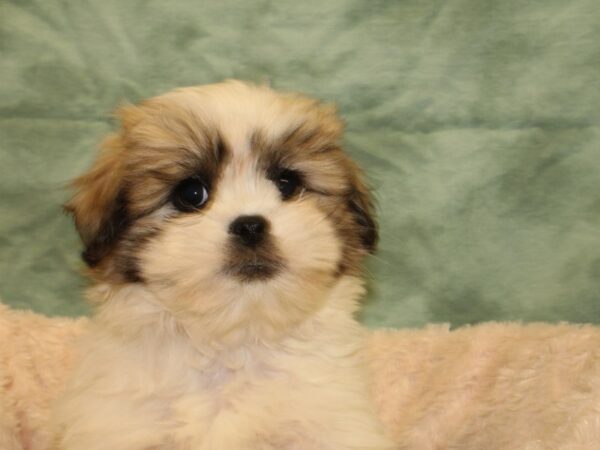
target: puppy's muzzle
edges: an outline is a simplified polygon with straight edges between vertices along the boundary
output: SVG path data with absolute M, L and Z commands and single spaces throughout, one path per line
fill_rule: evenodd
M 229 226 L 229 233 L 234 236 L 239 242 L 248 247 L 252 248 L 261 244 L 265 239 L 268 232 L 269 224 L 264 217 L 257 215 L 251 215 L 249 216 L 241 216 L 235 219 Z
M 225 267 L 225 272 L 241 281 L 246 282 L 265 280 L 269 279 L 282 270 L 284 266 L 283 260 L 279 255 L 274 238 L 270 233 L 270 223 L 261 215 L 245 215 L 237 218 L 229 225 L 228 231 L 233 245 L 228 245 L 227 258 Z

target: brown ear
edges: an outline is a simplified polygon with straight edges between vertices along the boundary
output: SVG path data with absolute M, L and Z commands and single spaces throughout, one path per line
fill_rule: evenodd
M 128 222 L 123 187 L 123 177 L 122 156 L 123 148 L 120 136 L 115 135 L 108 138 L 103 144 L 101 152 L 91 169 L 73 181 L 72 186 L 76 191 L 73 197 L 65 206 L 65 210 L 73 215 L 77 229 L 85 247 L 82 257 L 90 267 L 96 266 L 110 250 L 122 230 L 126 227 Z
M 363 178 L 362 172 L 356 167 L 354 171 L 354 179 L 352 182 L 352 191 L 348 202 L 349 207 L 353 214 L 355 222 L 359 229 L 359 234 L 363 247 L 372 255 L 376 250 L 379 237 L 377 224 L 375 218 L 375 210 L 371 194 L 369 189 Z

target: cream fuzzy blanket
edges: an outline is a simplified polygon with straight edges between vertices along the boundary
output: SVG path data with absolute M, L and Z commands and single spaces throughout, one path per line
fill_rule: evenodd
M 491 323 L 452 331 L 441 325 L 418 330 L 374 332 L 369 343 L 369 355 L 373 378 L 373 392 L 384 423 L 400 449 L 413 450 L 583 450 L 600 449 L 600 328 L 590 326 L 534 324 L 529 326 Z M 86 329 L 87 319 L 48 318 L 29 312 L 11 310 L 0 304 L 0 450 L 46 450 L 50 438 L 48 415 L 51 403 L 62 387 L 73 360 L 73 340 Z

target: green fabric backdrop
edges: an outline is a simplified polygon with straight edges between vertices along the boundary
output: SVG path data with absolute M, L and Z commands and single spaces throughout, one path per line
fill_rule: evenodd
M 368 263 L 373 289 L 362 319 L 370 326 L 411 326 L 431 322 L 470 323 L 485 320 L 560 320 L 600 322 L 600 2 L 596 0 L 387 0 L 229 1 L 0 0 L 0 296 L 9 304 L 51 314 L 79 314 L 88 311 L 82 299 L 78 240 L 69 219 L 62 214 L 60 205 L 67 197 L 63 184 L 89 165 L 100 138 L 114 126 L 109 112 L 124 99 L 135 101 L 177 86 L 206 83 L 232 77 L 259 81 L 270 80 L 275 87 L 302 91 L 338 104 L 347 122 L 346 148 L 364 165 L 377 192 L 382 230 L 381 252 Z

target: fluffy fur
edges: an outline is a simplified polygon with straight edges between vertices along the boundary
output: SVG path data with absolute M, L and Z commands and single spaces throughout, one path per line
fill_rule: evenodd
M 82 342 L 77 367 L 55 413 L 56 448 L 63 450 L 236 449 L 390 449 L 368 393 L 364 360 L 365 333 L 353 318 L 363 290 L 360 278 L 362 259 L 374 248 L 377 236 L 370 199 L 359 170 L 340 147 L 342 125 L 332 107 L 295 94 L 282 94 L 265 87 L 231 81 L 225 83 L 177 90 L 119 110 L 121 129 L 107 140 L 95 165 L 75 182 L 76 193 L 66 207 L 73 215 L 85 247 L 83 255 L 95 284 L 87 293 L 97 308 L 90 333 Z M 257 216 L 263 226 L 238 227 L 233 224 Z M 191 206 L 189 197 L 207 200 Z
M 367 359 L 372 378 L 372 390 L 380 416 L 397 449 L 416 450 L 596 450 L 600 441 L 600 329 L 590 326 L 533 324 L 529 325 L 491 323 L 450 331 L 446 326 L 431 326 L 422 330 L 376 331 L 369 338 Z M 86 320 L 52 319 L 21 311 L 12 311 L 2 307 L 0 314 L 0 448 L 4 450 L 47 450 L 51 431 L 49 423 L 50 405 L 62 391 L 76 358 L 74 340 L 84 334 L 90 325 Z

